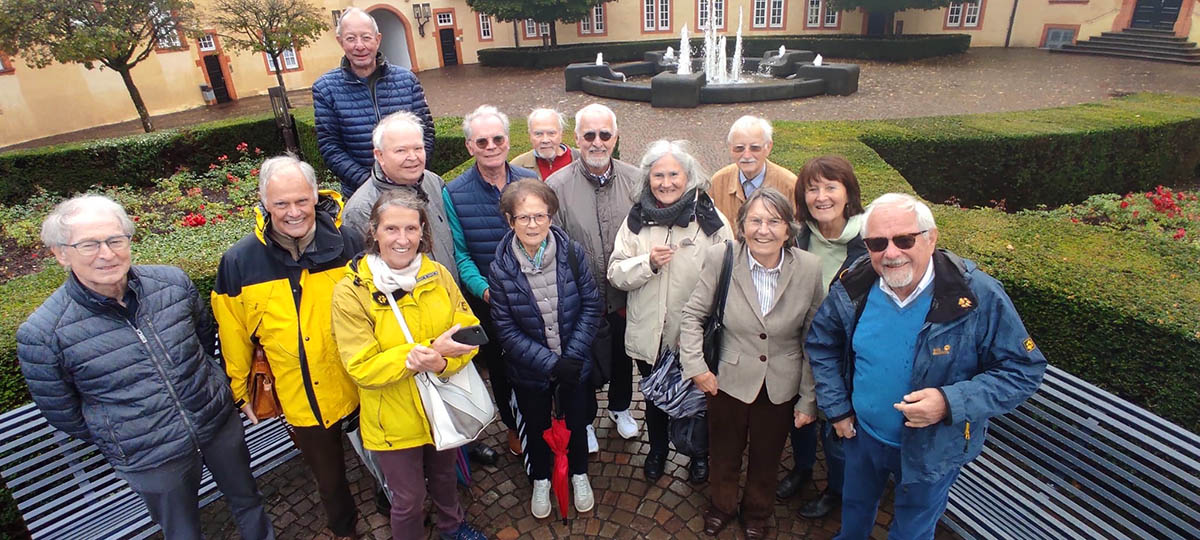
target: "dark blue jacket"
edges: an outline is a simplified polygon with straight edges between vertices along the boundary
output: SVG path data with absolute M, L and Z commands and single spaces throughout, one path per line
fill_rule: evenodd
M 902 476 L 905 482 L 932 481 L 974 459 L 982 449 L 989 418 L 1012 410 L 1038 389 L 1047 361 L 1028 334 L 1014 306 L 998 281 L 977 268 L 975 263 L 939 249 L 933 255 L 934 272 L 932 305 L 917 339 L 910 389 L 936 388 L 944 395 L 948 409 L 943 422 L 922 428 L 903 428 L 901 443 Z M 851 400 L 854 372 L 853 334 L 871 288 L 878 286 L 879 279 L 868 259 L 861 260 L 836 280 L 813 320 L 804 346 L 815 376 L 818 405 L 833 423 L 854 414 Z
M 434 123 L 423 90 L 416 76 L 409 69 L 388 63 L 379 55 L 376 62 L 382 72 L 371 89 L 367 79 L 356 77 L 344 57 L 340 66 L 322 75 L 312 86 L 318 147 L 325 164 L 340 180 L 347 195 L 370 178 L 374 161 L 372 135 L 374 128 L 383 117 L 400 110 L 412 112 L 425 123 L 424 138 L 427 161 L 432 161 L 434 149 Z
M 118 471 L 143 471 L 196 452 L 199 446 L 209 442 L 234 408 L 228 377 L 205 348 L 215 346 L 215 333 L 212 318 L 187 275 L 179 268 L 163 266 L 134 266 L 128 283 L 137 300 L 136 323 L 132 323 L 113 306 L 98 302 L 71 276 L 20 326 L 17 336 L 20 366 L 35 403 L 50 424 L 72 436 L 93 443 Z
M 512 248 L 514 233 L 510 230 L 499 243 L 489 277 L 491 314 L 507 359 L 507 373 L 511 382 L 518 387 L 545 390 L 549 388 L 553 368 L 560 358 L 547 346 L 544 322 L 528 281 Z M 604 307 L 603 300 L 590 270 L 586 253 L 581 245 L 569 239 L 562 229 L 552 225 L 551 232 L 557 247 L 555 252 L 558 293 L 558 321 L 562 355 L 582 363 L 579 383 L 589 381 L 593 363 L 591 349 Z M 570 263 L 572 251 L 578 267 L 572 269 Z
M 509 226 L 499 209 L 500 190 L 483 179 L 477 166 L 472 166 L 446 185 L 444 193 L 444 205 L 455 246 L 455 259 L 461 284 L 471 295 L 481 298 L 486 289 L 489 267 L 495 255 L 499 241 L 509 230 Z M 537 173 L 528 169 L 506 164 L 506 186 L 523 178 L 537 178 Z

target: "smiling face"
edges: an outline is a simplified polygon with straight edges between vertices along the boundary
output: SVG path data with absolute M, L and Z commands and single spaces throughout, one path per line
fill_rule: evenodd
M 536 156 L 543 159 L 551 160 L 560 155 L 563 134 L 557 116 L 551 113 L 544 113 L 536 116 L 529 122 L 528 129 L 533 150 Z
M 916 287 L 931 261 L 932 254 L 936 248 L 937 228 L 916 236 L 914 245 L 908 249 L 899 249 L 891 239 L 884 251 L 869 251 L 872 265 L 877 274 L 882 277 L 887 285 L 902 298 L 906 298 Z M 892 206 L 885 206 L 872 211 L 869 219 L 865 225 L 864 238 L 891 238 L 895 236 L 921 232 L 915 212 L 905 210 Z
M 107 213 L 92 213 L 77 216 L 70 220 L 70 234 L 67 244 L 77 245 L 82 242 L 93 241 L 100 242 L 99 249 L 96 253 L 89 255 L 82 255 L 77 248 L 66 246 L 52 246 L 52 251 L 58 262 L 73 272 L 81 284 L 97 293 L 118 299 L 123 296 L 131 261 L 131 250 L 128 244 L 121 249 L 113 250 L 106 244 L 104 240 L 127 234 L 117 218 Z
M 585 165 L 594 173 L 602 173 L 609 167 L 612 155 L 619 139 L 611 117 L 603 111 L 590 111 L 581 116 L 575 131 L 577 143 Z M 603 140 L 605 133 L 610 136 L 607 141 Z M 593 137 L 591 141 L 586 140 L 589 136 Z
M 525 248 L 528 253 L 535 253 L 541 243 L 548 236 L 550 229 L 550 218 L 548 205 L 538 195 L 528 195 L 514 206 L 514 214 L 508 218 L 518 240 Z
M 749 252 L 760 264 L 773 267 L 777 262 L 783 246 L 788 238 L 788 223 L 760 199 L 752 200 L 747 210 L 746 217 L 743 223 L 743 236 Z
M 510 144 L 502 122 L 498 117 L 491 115 L 483 115 L 472 120 L 470 126 L 471 136 L 465 141 L 468 151 L 476 160 L 477 165 L 481 168 L 494 170 L 503 167 L 507 160 Z M 497 136 L 503 140 L 500 144 L 496 144 Z M 484 144 L 478 144 L 482 140 Z
M 844 185 L 840 182 L 819 177 L 805 188 L 805 202 L 810 216 L 822 225 L 839 224 L 844 227 L 846 221 L 845 212 L 848 196 Z
M 388 129 L 382 136 L 383 149 L 375 149 L 374 154 L 385 175 L 394 182 L 411 185 L 420 181 L 424 173 L 426 157 L 422 131 L 415 126 L 407 124 L 393 124 L 396 128 Z
M 342 21 L 337 40 L 344 52 L 353 72 L 360 77 L 365 77 L 371 74 L 376 68 L 376 54 L 379 48 L 382 36 L 376 31 L 366 15 L 357 16 L 351 15 Z
M 765 166 L 767 158 L 773 147 L 773 143 L 767 140 L 761 129 L 755 128 L 750 128 L 732 134 L 729 143 L 730 153 L 733 161 L 747 179 L 751 179 L 758 175 Z
M 380 212 L 378 224 L 372 233 L 378 244 L 380 256 L 391 269 L 402 269 L 411 264 L 419 251 L 423 227 L 420 217 L 420 213 L 416 210 L 399 206 L 391 206 Z
M 271 227 L 278 232 L 294 238 L 302 238 L 315 227 L 315 207 L 317 200 L 316 191 L 304 176 L 299 167 L 287 166 L 277 171 L 267 184 L 263 200 L 271 220 Z
M 673 204 L 679 200 L 686 190 L 687 178 L 683 165 L 671 154 L 665 154 L 650 167 L 649 176 L 649 183 L 652 194 L 657 202 L 665 206 Z

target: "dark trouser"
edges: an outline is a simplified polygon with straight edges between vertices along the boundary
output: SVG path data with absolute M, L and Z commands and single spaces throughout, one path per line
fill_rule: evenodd
M 518 409 L 516 417 L 521 440 L 526 471 L 531 480 L 549 479 L 554 456 L 543 436 L 543 432 L 551 427 L 553 400 L 553 389 L 540 390 L 515 387 L 515 392 Z M 559 404 L 568 428 L 571 432 L 567 455 L 570 474 L 586 474 L 588 470 L 588 454 L 586 428 L 592 420 L 591 404 L 594 400 L 594 389 L 582 386 L 568 386 L 559 389 Z
M 632 383 L 633 363 L 625 351 L 626 319 L 618 312 L 613 312 L 606 315 L 606 319 L 611 328 L 612 360 L 612 370 L 608 393 L 608 411 L 624 411 L 629 409 L 632 397 L 633 387 Z
M 741 505 L 741 514 L 747 525 L 764 525 L 773 512 L 774 506 L 778 466 L 790 426 L 793 425 L 795 397 L 781 404 L 771 403 L 764 385 L 753 403 L 747 404 L 721 391 L 715 396 L 708 396 L 708 415 L 710 439 L 710 490 L 712 504 L 718 511 L 727 515 L 735 515 L 738 510 L 739 477 L 745 448 L 749 445 L 746 486 Z
M 456 470 L 457 449 L 437 451 L 433 445 L 427 444 L 422 446 L 400 450 L 375 452 L 392 493 L 392 502 L 390 518 L 393 540 L 405 540 L 425 538 L 423 511 L 427 489 L 432 498 L 437 515 L 436 528 L 441 532 L 451 532 L 464 520 L 464 514 L 458 500 Z
M 668 422 L 669 416 L 649 400 L 645 400 L 645 420 L 650 442 L 650 453 L 664 455 L 668 452 L 669 448 Z M 639 360 L 635 360 L 641 377 L 647 377 L 652 369 L 652 364 Z
M 320 425 L 314 426 L 294 427 L 294 440 L 305 462 L 315 476 L 320 499 L 327 515 L 329 529 L 336 536 L 355 536 L 357 517 L 355 504 L 346 475 L 342 440 L 343 436 L 340 420 L 327 429 Z
M 239 414 L 231 412 L 211 440 L 199 448 L 200 452 L 164 464 L 151 470 L 118 473 L 145 502 L 152 518 L 162 529 L 165 539 L 200 540 L 201 536 L 198 493 L 201 476 L 201 460 L 207 465 L 216 483 L 230 507 L 242 538 L 249 540 L 266 540 L 275 538 L 271 522 L 262 505 L 262 498 L 250 470 L 250 459 Z
M 901 451 L 877 440 L 860 427 L 855 437 L 843 440 L 846 464 L 841 521 L 842 528 L 836 540 L 866 540 L 874 527 L 878 504 L 890 475 L 894 476 L 897 484 L 895 492 L 893 518 L 887 538 L 899 540 L 932 539 L 938 522 L 946 507 L 949 489 L 959 474 L 959 468 L 932 482 L 904 482 L 901 472 Z
M 833 494 L 841 494 L 844 475 L 845 463 L 841 441 L 830 423 L 823 421 L 816 421 L 808 424 L 801 428 L 792 428 L 790 437 L 793 450 L 794 470 L 811 470 L 815 464 L 817 437 L 819 432 L 825 455 L 828 484 L 828 491 Z
M 514 404 L 513 389 L 508 377 L 506 363 L 499 338 L 499 333 L 492 319 L 489 304 L 479 299 L 472 297 L 468 297 L 468 303 L 474 313 L 480 321 L 489 339 L 488 343 L 481 346 L 474 360 L 482 361 L 487 368 L 493 394 L 502 422 L 510 429 L 516 429 L 517 424 L 514 415 Z

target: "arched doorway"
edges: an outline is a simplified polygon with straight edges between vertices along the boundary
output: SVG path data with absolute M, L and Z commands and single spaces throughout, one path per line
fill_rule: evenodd
M 413 69 L 412 54 L 410 47 L 410 39 L 406 26 L 396 14 L 388 9 L 380 9 L 368 11 L 378 22 L 380 31 L 383 36 L 380 49 L 386 59 L 391 63 Z

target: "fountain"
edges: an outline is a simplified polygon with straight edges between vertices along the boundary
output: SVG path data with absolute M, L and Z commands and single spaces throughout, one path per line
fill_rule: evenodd
M 690 44 L 688 40 L 688 26 L 684 24 L 681 30 L 681 37 L 679 59 L 678 63 L 677 74 L 686 75 L 691 73 L 691 65 Z
M 729 80 L 736 82 L 741 81 L 742 63 L 742 8 L 739 7 L 738 25 L 736 31 L 736 39 L 734 53 L 732 62 L 730 66 L 730 73 Z
M 596 57 L 595 64 L 595 65 L 600 66 L 604 65 L 603 57 L 603 53 L 602 52 L 598 52 Z

